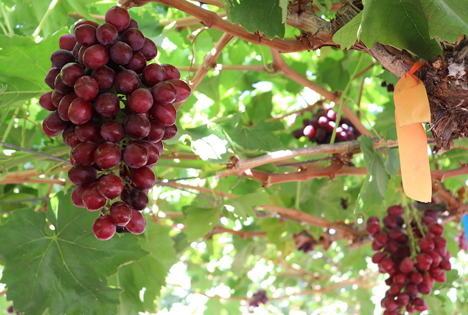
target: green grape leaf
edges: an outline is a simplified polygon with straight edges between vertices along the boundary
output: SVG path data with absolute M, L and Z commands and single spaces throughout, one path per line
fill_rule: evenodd
M 264 93 L 258 94 L 252 98 L 251 102 L 246 106 L 246 112 L 248 113 L 249 119 L 252 124 L 256 124 L 260 121 L 271 117 L 271 112 L 273 107 L 272 100 L 272 96 L 273 96 L 271 92 Z
M 239 123 L 231 132 L 227 131 L 232 141 L 239 145 L 241 147 L 247 150 L 259 151 L 272 151 L 279 148 L 280 144 L 281 144 L 279 138 L 274 133 L 277 129 L 277 124 L 269 122 L 263 120 L 250 127 L 244 126 Z
M 287 248 L 288 242 L 292 245 L 292 234 L 297 233 L 304 228 L 299 224 L 287 221 L 282 222 L 278 219 L 274 218 L 266 218 L 261 221 L 260 225 L 262 230 L 266 232 L 267 236 L 268 243 L 275 244 L 278 250 L 283 251 Z
M 322 216 L 322 212 L 329 221 L 344 220 L 347 213 L 344 213 L 341 203 L 342 198 L 345 199 L 347 194 L 342 188 L 344 186 L 344 182 L 342 178 L 336 178 L 331 181 L 328 179 L 316 179 L 312 181 L 307 181 L 301 185 L 300 204 L 300 209 L 315 216 Z M 323 209 L 328 209 L 324 213 Z
M 468 2 L 464 0 L 428 0 L 423 2 L 423 10 L 427 17 L 429 22 L 429 32 L 432 38 L 436 36 L 445 41 L 454 42 L 463 34 L 468 34 Z
M 383 82 L 386 82 L 387 85 L 391 84 L 396 85 L 397 81 L 398 83 L 399 78 L 397 77 L 392 73 L 386 70 L 385 70 L 379 75 L 375 77 L 382 79 Z
M 368 174 L 365 179 L 355 205 L 355 212 L 360 212 L 363 208 L 370 209 L 375 205 L 380 206 L 384 199 L 388 186 L 388 182 L 391 178 L 386 169 L 384 160 L 379 151 L 374 150 L 372 139 L 364 135 L 361 138 L 361 149 L 364 155 L 364 159 L 366 163 Z
M 208 233 L 219 223 L 219 219 L 220 213 L 214 209 L 188 206 L 183 209 L 184 217 L 185 215 L 185 222 L 186 226 L 185 231 L 188 241 L 192 241 L 204 237 Z
M 286 26 L 287 1 L 283 0 L 265 0 L 261 1 L 255 0 L 226 0 L 226 11 L 231 22 L 235 23 L 239 23 L 246 29 L 251 32 L 258 31 L 270 39 L 277 37 L 284 38 Z
M 343 90 L 348 83 L 350 78 L 350 74 L 348 70 L 349 63 L 347 57 L 340 60 L 336 60 L 328 56 L 323 62 L 319 64 L 318 69 L 317 76 L 319 79 L 318 81 L 325 83 L 329 85 L 331 89 L 336 90 Z
M 137 246 L 135 238 L 114 236 L 110 241 L 98 241 L 92 233 L 92 225 L 99 215 L 73 206 L 69 195 L 60 192 L 52 201 L 48 212 L 37 213 L 30 209 L 15 210 L 12 214 L 12 219 L 3 225 L 0 231 L 0 253 L 0 259 L 6 262 L 1 282 L 6 284 L 9 292 L 8 297 L 14 304 L 17 311 L 31 315 L 42 315 L 48 308 L 51 314 L 101 314 L 116 315 L 120 290 L 107 285 L 106 277 L 116 273 L 119 266 L 141 258 L 148 254 Z
M 193 128 L 188 128 L 183 131 L 192 138 L 191 144 L 193 152 L 199 156 L 203 160 L 212 163 L 226 163 L 229 161 L 228 142 L 224 134 L 217 124 L 210 123 L 209 124 Z
M 124 315 L 131 314 L 138 314 L 138 312 L 154 312 L 156 306 L 154 302 L 160 294 L 161 289 L 165 284 L 165 279 L 170 268 L 173 264 L 177 262 L 177 258 L 174 246 L 174 242 L 170 236 L 170 229 L 159 225 L 151 221 L 147 221 L 146 229 L 143 235 L 139 238 L 138 243 L 141 248 L 150 253 L 149 255 L 131 263 L 120 267 L 116 276 L 118 280 L 118 285 L 122 290 L 120 298 L 121 303 L 118 314 Z M 139 297 L 143 289 L 143 300 Z
M 400 49 L 405 49 L 427 60 L 437 55 L 442 54 L 442 49 L 440 43 L 429 35 L 428 17 L 419 1 L 409 1 L 405 0 L 397 2 L 393 0 L 367 0 L 363 10 L 362 30 L 360 38 L 368 48 L 373 47 L 376 42 L 383 44 L 395 46 Z
M 232 198 L 224 202 L 223 206 L 229 211 L 231 211 L 241 219 L 244 220 L 249 216 L 256 217 L 256 215 L 254 211 L 254 207 L 261 205 L 270 204 L 270 200 L 268 194 L 265 192 L 256 192 L 258 193 L 247 194 L 240 196 L 236 198 Z
M 56 34 L 36 44 L 32 38 L 15 35 L 11 37 L 0 35 L 0 108 L 9 105 L 36 97 L 51 89 L 45 84 L 44 79 L 50 68 L 50 56 L 58 47 L 58 37 L 66 31 L 64 29 Z
M 385 167 L 388 173 L 389 174 L 393 177 L 397 176 L 399 174 L 400 166 L 400 162 L 399 155 L 398 151 L 386 149 L 385 152 L 387 152 L 387 158 L 385 162 Z
M 348 49 L 355 44 L 356 41 L 359 37 L 359 33 L 363 15 L 362 11 L 357 15 L 350 21 L 333 35 L 333 41 L 338 44 L 339 44 L 341 49 Z
M 97 1 L 93 0 L 65 0 L 52 2 L 49 0 L 14 0 L 15 8 L 9 14 L 10 24 L 17 25 L 15 32 L 27 36 L 31 36 L 43 21 L 40 36 L 45 37 L 55 33 L 57 30 L 70 24 L 71 20 L 67 13 L 74 12 L 80 14 L 89 20 L 94 20 L 89 11 L 88 5 Z M 49 9 L 52 3 L 53 7 Z

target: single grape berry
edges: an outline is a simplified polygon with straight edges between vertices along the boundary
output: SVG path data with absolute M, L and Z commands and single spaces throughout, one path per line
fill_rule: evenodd
M 108 169 L 113 167 L 117 165 L 120 161 L 121 156 L 121 152 L 119 146 L 112 142 L 105 142 L 98 147 L 94 153 L 94 160 L 97 165 L 102 169 Z
M 110 210 L 109 215 L 113 223 L 120 226 L 124 226 L 128 224 L 132 217 L 132 210 L 128 205 L 123 202 L 118 201 L 120 202 L 115 202 L 110 208 Z
M 114 236 L 116 230 L 116 226 L 109 215 L 105 215 L 98 218 L 94 223 L 92 228 L 93 232 L 93 233 L 98 240 L 108 240 Z
M 414 263 L 412 259 L 408 257 L 405 257 L 400 263 L 399 268 L 400 272 L 407 274 L 408 273 L 412 271 L 414 267 Z
M 61 35 L 59 39 L 59 45 L 60 49 L 64 49 L 70 51 L 72 51 L 77 42 L 75 36 L 72 34 L 63 34 L 65 35 Z
M 134 143 L 130 143 L 124 150 L 122 155 L 123 159 L 123 160 L 129 167 L 134 168 L 138 168 L 142 167 L 146 165 L 148 161 L 148 154 L 147 149 L 143 146 L 139 144 Z
M 116 175 L 112 174 L 108 174 L 100 178 L 98 182 L 97 189 L 101 195 L 110 200 L 117 198 L 122 193 L 123 189 L 123 184 L 121 178 Z
M 95 211 L 99 210 L 104 206 L 106 202 L 106 198 L 100 194 L 97 188 L 98 183 L 94 182 L 96 183 L 92 183 L 89 187 L 85 189 L 82 196 L 82 200 L 86 208 L 90 211 Z
M 119 33 L 124 30 L 128 28 L 130 24 L 130 16 L 127 10 L 124 9 L 116 6 L 114 6 L 107 11 L 105 15 L 105 22 L 110 24 L 114 26 Z
M 132 211 L 131 220 L 127 223 L 126 228 L 128 231 L 134 234 L 142 234 L 144 231 L 146 226 L 146 222 L 145 218 L 141 212 L 137 210 L 132 209 Z
M 93 167 L 89 166 L 74 166 L 68 171 L 68 176 L 70 180 L 73 184 L 80 185 L 93 182 L 96 180 L 97 176 L 97 172 Z

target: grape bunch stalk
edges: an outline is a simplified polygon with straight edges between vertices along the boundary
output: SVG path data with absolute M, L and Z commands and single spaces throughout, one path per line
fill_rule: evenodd
M 338 123 L 336 129 L 336 142 L 339 142 L 355 140 L 360 136 L 360 132 L 356 129 L 348 119 L 344 118 L 340 118 L 339 122 L 337 122 L 337 114 L 332 108 L 326 111 L 321 109 L 317 113 L 313 115 L 312 119 L 303 119 L 303 127 L 292 131 L 292 134 L 297 140 L 304 136 L 309 138 L 310 141 L 320 144 L 330 143 L 333 131 Z
M 378 264 L 380 273 L 388 273 L 390 277 L 385 281 L 389 288 L 381 302 L 382 306 L 385 310 L 384 315 L 395 315 L 404 313 L 404 308 L 410 314 L 416 311 L 421 312 L 428 309 L 426 302 L 419 294 L 426 295 L 430 293 L 435 281 L 442 283 L 446 281 L 446 271 L 451 271 L 450 254 L 446 248 L 447 242 L 442 235 L 444 231 L 443 226 L 437 223 L 438 215 L 434 210 L 426 210 L 420 223 L 418 218 L 414 218 L 407 229 L 403 229 L 404 220 L 402 216 L 404 210 L 401 206 L 395 205 L 387 209 L 388 215 L 383 218 L 384 227 L 381 227 L 378 217 L 370 217 L 367 222 L 367 231 L 373 238 L 372 249 L 378 252 L 372 256 L 373 263 Z
M 59 39 L 59 49 L 51 54 L 52 67 L 45 77 L 45 82 L 53 91 L 46 92 L 40 98 L 40 106 L 51 112 L 43 121 L 44 133 L 49 137 L 56 136 L 62 133 L 64 143 L 71 148 L 70 161 L 73 166 L 68 173 L 69 180 L 76 185 L 72 193 L 72 201 L 75 206 L 85 208 L 91 211 L 101 211 L 91 230 L 98 240 L 108 240 L 117 232 L 143 233 L 147 224 L 141 211 L 147 207 L 148 201 L 147 193 L 155 185 L 155 176 L 152 169 L 159 159 L 164 147 L 161 141 L 173 138 L 177 133 L 175 103 L 184 102 L 191 93 L 189 86 L 181 80 L 179 71 L 173 65 L 150 62 L 157 56 L 158 51 L 154 42 L 143 35 L 136 22 L 125 9 L 115 6 L 106 12 L 104 25 L 85 20 L 75 24 L 72 34 L 64 34 Z

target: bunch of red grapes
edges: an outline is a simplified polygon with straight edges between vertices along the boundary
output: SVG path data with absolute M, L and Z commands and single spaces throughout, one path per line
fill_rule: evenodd
M 314 115 L 312 119 L 304 119 L 302 128 L 292 131 L 293 136 L 298 139 L 304 136 L 308 137 L 310 141 L 320 144 L 330 143 L 333 131 L 336 125 L 337 114 L 332 108 L 327 111 L 323 110 L 319 110 L 317 114 Z M 336 138 L 335 142 L 351 141 L 357 139 L 360 135 L 359 131 L 353 126 L 349 120 L 342 117 L 338 123 L 339 125 L 336 129 Z
M 459 250 L 462 250 L 467 251 L 468 249 L 468 245 L 466 237 L 465 231 L 466 230 L 462 229 L 459 236 L 455 240 L 459 242 Z
M 409 243 L 410 239 L 403 228 L 404 221 L 402 217 L 403 207 L 395 205 L 387 209 L 388 215 L 384 217 L 382 221 L 384 225 L 381 229 L 378 217 L 370 217 L 367 222 L 367 231 L 373 238 L 372 249 L 377 252 L 372 258 L 373 263 L 378 264 L 380 273 L 388 273 L 390 277 L 386 280 L 386 284 L 390 287 L 381 303 L 382 307 L 386 309 L 383 315 L 393 315 L 402 314 L 404 307 L 408 313 L 427 311 L 428 307 L 424 299 L 418 296 L 419 293 L 425 295 L 430 293 L 435 281 L 442 283 L 446 281 L 446 271 L 451 271 L 450 254 L 446 248 L 447 242 L 442 235 L 444 231 L 443 226 L 437 223 L 438 215 L 434 210 L 426 210 L 421 222 L 423 233 L 418 227 L 416 221 L 411 222 L 412 232 L 417 242 L 415 256 L 412 256 Z
M 248 306 L 257 307 L 262 303 L 264 304 L 268 301 L 268 297 L 266 295 L 266 291 L 262 289 L 261 289 L 254 293 L 252 299 L 249 301 Z
M 153 41 L 144 37 L 135 20 L 131 19 L 127 10 L 119 7 L 112 7 L 106 12 L 104 24 L 100 25 L 92 21 L 80 21 L 74 27 L 74 34 L 63 34 L 59 40 L 59 49 L 51 55 L 52 67 L 45 77 L 45 83 L 54 90 L 40 96 L 40 106 L 51 112 L 43 122 L 44 133 L 50 137 L 62 133 L 64 143 L 71 148 L 70 161 L 73 166 L 68 173 L 70 181 L 77 185 L 72 194 L 72 203 L 78 207 L 84 207 L 91 211 L 100 211 L 100 216 L 93 225 L 93 234 L 100 240 L 110 239 L 116 231 L 140 234 L 145 230 L 146 222 L 141 210 L 145 209 L 148 203 L 147 193 L 155 185 L 155 175 L 151 169 L 158 161 L 163 150 L 162 140 L 172 139 L 177 133 L 175 103 L 186 101 L 191 92 L 189 86 L 180 79 L 180 73 L 175 67 L 168 64 L 146 63 L 157 56 L 157 48 Z

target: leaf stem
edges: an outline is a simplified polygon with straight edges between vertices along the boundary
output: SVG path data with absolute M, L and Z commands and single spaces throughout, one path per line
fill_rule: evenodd
M 9 34 L 7 30 L 5 28 L 2 22 L 0 20 L 0 26 L 6 36 L 9 36 Z
M 71 162 L 64 159 L 53 156 L 39 152 L 27 149 L 13 145 L 4 142 L 0 142 L 0 146 L 2 146 L 2 145 L 13 149 L 22 151 L 37 155 L 51 159 L 69 164 Z
M 51 198 L 49 197 L 45 197 L 43 198 L 39 198 L 27 199 L 11 201 L 4 202 L 0 202 L 0 205 L 5 205 L 21 203 L 28 202 L 34 202 L 48 200 Z
M 353 75 L 351 76 L 349 81 L 346 86 L 344 91 L 343 92 L 340 96 L 338 101 L 339 107 L 336 119 L 336 124 L 331 137 L 330 144 L 333 144 L 335 140 L 336 136 L 336 131 L 338 126 L 338 122 L 339 122 L 343 111 L 343 107 L 346 105 L 343 102 L 355 78 L 359 68 L 364 58 L 364 53 L 362 53 L 359 60 L 357 65 L 353 72 Z
M 404 210 L 406 227 L 407 232 L 409 239 L 410 246 L 411 252 L 411 257 L 413 260 L 416 256 L 415 240 L 414 237 L 413 232 L 411 228 L 411 224 L 409 218 L 410 211 L 407 202 L 406 196 L 401 186 L 399 189 L 401 200 L 402 206 Z
M 9 123 L 7 127 L 3 136 L 2 135 L 2 140 L 6 140 L 7 139 L 10 132 L 14 124 L 14 118 L 12 118 Z M 17 115 L 19 111 L 19 108 L 16 108 L 16 109 L 13 115 Z M 2 142 L 0 142 L 0 147 L 1 149 Z
M 295 209 L 300 210 L 300 203 L 301 187 L 301 183 L 303 182 L 299 181 L 297 183 L 296 197 L 295 204 Z
M 7 15 L 3 4 L 2 4 L 0 0 L 0 7 L 2 12 L 1 12 L 4 18 L 6 26 L 7 26 L 9 33 L 10 34 L 6 34 L 10 36 L 14 35 L 14 32 L 11 26 Z
M 49 6 L 48 9 L 45 14 L 40 23 L 35 31 L 32 36 L 34 37 L 38 36 L 38 35 L 42 29 L 47 19 L 54 8 L 58 2 L 58 0 L 52 0 L 52 1 Z

